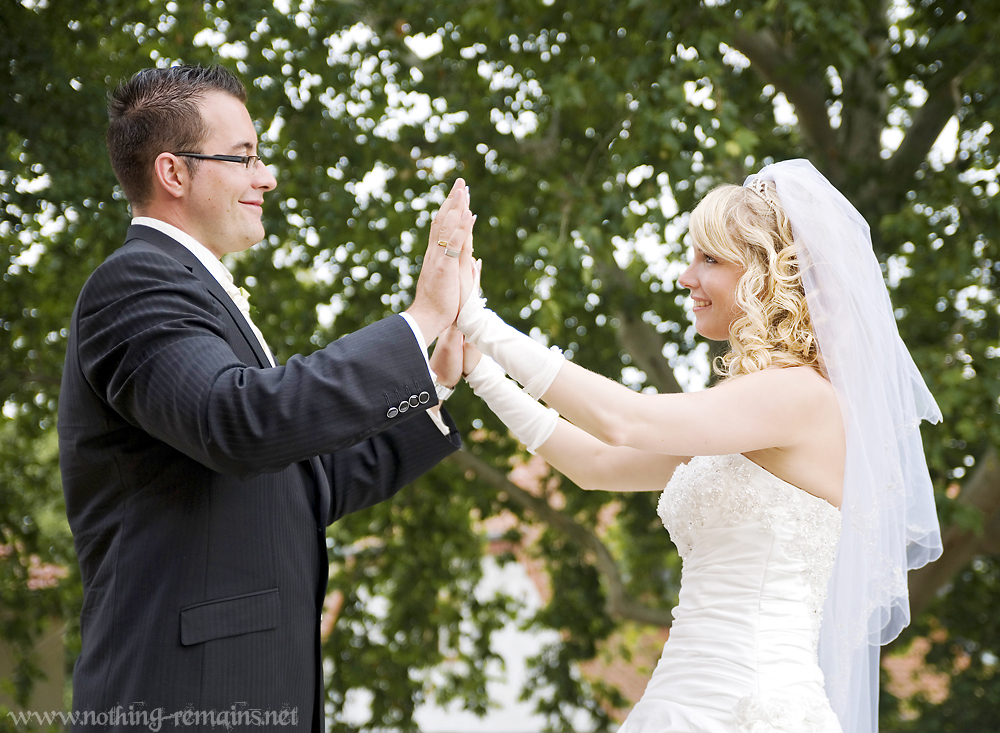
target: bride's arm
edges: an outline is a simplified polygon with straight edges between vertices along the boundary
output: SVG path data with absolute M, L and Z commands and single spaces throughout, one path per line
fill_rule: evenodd
M 786 448 L 799 444 L 817 423 L 836 403 L 830 386 L 809 367 L 766 369 L 730 380 L 710 389 L 692 393 L 655 395 L 639 393 L 567 361 L 562 366 L 542 398 L 568 420 L 603 442 L 613 446 L 629 446 L 643 451 L 676 455 L 721 455 L 773 448 Z
M 491 359 L 483 358 L 474 346 L 466 344 L 463 370 L 472 389 L 504 423 L 519 440 L 582 488 L 617 491 L 663 490 L 675 468 L 687 458 L 645 452 L 628 447 L 610 446 L 559 417 L 555 411 L 544 407 L 522 391 L 512 380 L 508 379 L 499 365 Z
M 583 489 L 629 492 L 663 490 L 677 466 L 688 461 L 687 457 L 652 453 L 625 446 L 610 446 L 567 421 L 560 419 L 550 437 L 536 450 L 537 454 Z
M 574 364 L 503 322 L 479 297 L 469 297 L 460 312 L 457 325 L 469 341 L 498 361 L 504 370 L 524 386 L 524 392 L 543 399 L 574 424 L 608 445 L 633 447 L 642 451 L 679 456 L 732 454 L 771 448 L 791 448 L 806 442 L 819 424 L 832 421 L 839 408 L 830 384 L 809 367 L 767 369 L 728 380 L 719 386 L 696 393 L 657 395 L 638 393 Z
M 809 367 L 766 369 L 726 381 L 720 386 L 694 393 L 658 395 L 638 393 L 569 361 L 513 328 L 486 307 L 484 299 L 474 295 L 464 302 L 456 324 L 468 341 L 501 364 L 504 371 L 524 386 L 524 392 L 551 405 L 571 422 L 604 443 L 674 456 L 720 455 L 774 448 L 794 448 L 808 441 L 819 425 L 838 422 L 838 402 L 830 384 Z M 476 293 L 479 270 L 471 265 L 471 258 L 463 273 Z

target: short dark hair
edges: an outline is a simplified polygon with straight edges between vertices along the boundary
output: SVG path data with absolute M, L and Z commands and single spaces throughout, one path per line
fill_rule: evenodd
M 247 95 L 244 85 L 230 70 L 218 65 L 210 67 L 179 65 L 174 67 L 145 69 L 119 84 L 108 100 L 109 126 L 106 138 L 111 165 L 126 197 L 133 206 L 146 203 L 152 192 L 152 170 L 155 159 L 162 152 L 197 151 L 209 133 L 199 110 L 199 105 L 207 94 L 216 91 L 224 92 L 245 103 Z M 185 159 L 193 175 L 197 169 L 197 159 Z

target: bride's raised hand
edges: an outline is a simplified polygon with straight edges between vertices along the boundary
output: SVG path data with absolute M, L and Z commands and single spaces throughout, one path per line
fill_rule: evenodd
M 522 384 L 526 392 L 536 399 L 542 395 L 555 377 L 564 361 L 562 353 L 551 351 L 540 343 L 503 322 L 497 315 L 487 308 L 485 298 L 480 296 L 479 289 L 481 270 L 481 261 L 475 261 L 469 293 L 460 309 L 456 325 L 465 335 L 467 342 L 472 342 L 486 355 L 496 360 L 511 377 Z M 464 277 L 468 278 L 470 272 L 466 266 L 462 271 Z
M 460 290 L 459 313 L 470 296 L 478 294 L 480 287 L 481 261 L 475 259 L 473 255 L 473 232 L 470 230 L 463 245 L 459 261 L 459 276 Z M 475 223 L 475 217 L 473 217 L 473 226 Z
M 468 373 L 464 368 L 464 360 L 465 356 L 463 350 L 464 336 L 452 325 L 439 336 L 429 361 L 430 366 L 438 382 L 445 387 L 454 388 L 464 374 Z
M 462 375 L 466 377 L 473 372 L 478 365 L 483 355 L 475 345 L 465 340 L 463 348 L 463 360 Z

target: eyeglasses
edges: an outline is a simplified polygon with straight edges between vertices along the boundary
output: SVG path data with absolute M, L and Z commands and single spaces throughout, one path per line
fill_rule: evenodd
M 187 152 L 172 153 L 179 156 L 199 159 L 238 163 L 243 164 L 248 171 L 254 168 L 261 157 L 254 155 L 247 156 L 225 155 L 211 155 Z

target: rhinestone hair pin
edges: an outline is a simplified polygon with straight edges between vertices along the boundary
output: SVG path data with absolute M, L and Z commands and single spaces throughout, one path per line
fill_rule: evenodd
M 744 186 L 762 198 L 777 218 L 778 214 L 777 206 L 770 194 L 770 190 L 765 181 L 757 176 L 746 182 Z

